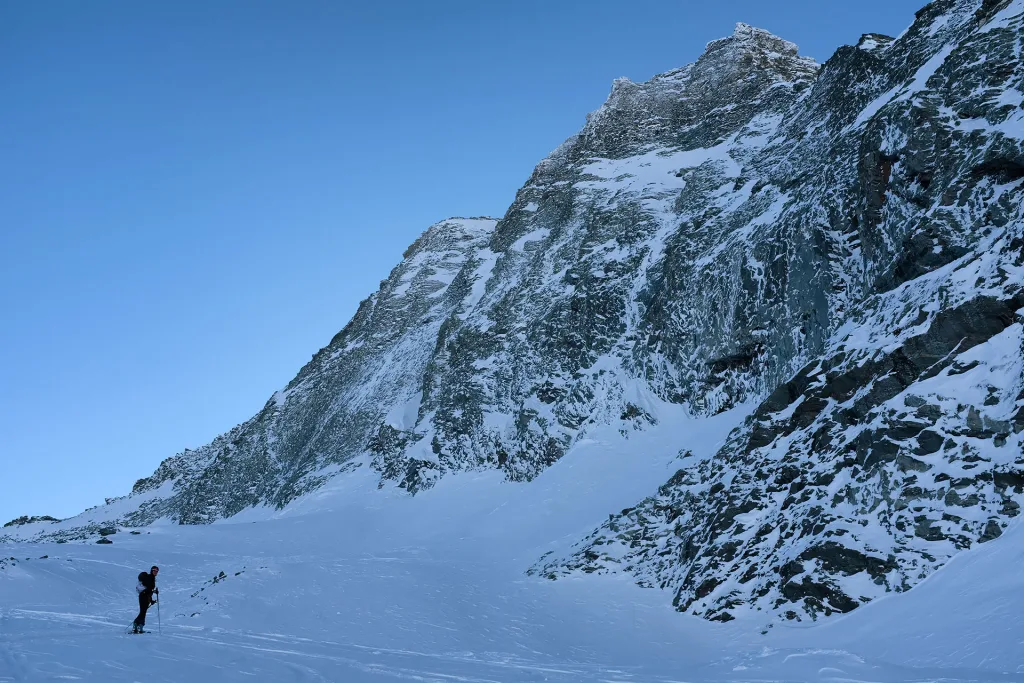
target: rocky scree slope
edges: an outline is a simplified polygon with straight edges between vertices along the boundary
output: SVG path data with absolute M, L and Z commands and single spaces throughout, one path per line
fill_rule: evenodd
M 611 519 L 564 556 L 544 558 L 533 571 L 555 578 L 569 572 L 628 571 L 642 583 L 670 589 L 679 608 L 718 620 L 761 609 L 798 619 L 848 610 L 884 592 L 910 587 L 960 549 L 996 536 L 1019 509 L 1022 482 L 1019 434 L 1021 189 L 1024 178 L 1021 46 L 1022 0 L 937 0 L 920 11 L 913 26 L 897 39 L 870 34 L 819 66 L 778 37 L 740 23 L 731 37 L 711 42 L 696 63 L 637 84 L 622 78 L 582 129 L 539 164 L 501 221 L 452 219 L 430 228 L 354 318 L 256 417 L 201 449 L 169 458 L 117 508 L 120 523 L 138 526 L 163 516 L 183 523 L 206 523 L 255 505 L 281 506 L 351 468 L 372 466 L 382 478 L 415 493 L 454 469 L 500 468 L 511 481 L 529 481 L 596 425 L 617 425 L 624 435 L 657 421 L 663 403 L 683 404 L 697 416 L 758 402 L 757 412 L 713 459 L 688 464 L 653 497 Z

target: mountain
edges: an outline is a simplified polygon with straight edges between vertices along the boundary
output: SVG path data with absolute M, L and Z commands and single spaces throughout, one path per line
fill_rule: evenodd
M 816 291 L 796 289 L 807 323 L 780 329 L 802 344 L 797 354 L 786 357 L 775 344 L 753 354 L 797 359 L 804 366 L 769 392 L 746 423 L 712 459 L 685 458 L 679 470 L 655 495 L 614 516 L 563 557 L 546 558 L 533 571 L 555 577 L 570 572 L 629 571 L 640 583 L 671 590 L 676 608 L 723 622 L 750 611 L 776 611 L 792 621 L 848 611 L 891 591 L 908 590 L 962 550 L 998 537 L 1021 509 L 1024 475 L 1020 433 L 1024 427 L 1024 272 L 1022 202 L 1024 115 L 1021 55 L 1024 3 L 934 2 L 918 13 L 916 23 L 896 41 L 870 36 L 857 47 L 842 49 L 823 66 L 812 89 L 786 114 L 785 124 L 745 172 L 779 205 L 768 230 L 748 220 L 744 239 L 755 254 L 739 272 L 758 291 L 777 286 L 776 302 L 791 295 L 797 282 L 815 283 Z M 801 259 L 771 253 L 772 249 L 808 251 Z
M 935 0 L 898 39 L 871 33 L 818 66 L 784 39 L 741 23 L 730 37 L 711 42 L 697 62 L 638 84 L 621 78 L 582 129 L 540 162 L 502 219 L 450 219 L 429 228 L 349 323 L 258 415 L 203 448 L 168 458 L 127 497 L 50 528 L 23 525 L 6 538 L 87 539 L 111 523 L 138 527 L 162 520 L 204 525 L 255 507 L 294 507 L 336 481 L 371 473 L 377 485 L 419 494 L 457 472 L 497 471 L 510 485 L 531 482 L 611 429 L 623 460 L 639 462 L 645 432 L 673 430 L 678 458 L 649 497 L 590 519 L 574 540 L 531 560 L 531 573 L 554 579 L 577 573 L 625 573 L 641 584 L 670 591 L 676 609 L 721 622 L 760 612 L 764 619 L 804 620 L 851 610 L 888 592 L 908 590 L 965 549 L 1001 536 L 1024 500 L 1024 335 L 1019 313 L 1024 306 L 1024 69 L 1021 62 L 1024 0 Z M 694 447 L 724 420 L 737 427 L 717 451 Z

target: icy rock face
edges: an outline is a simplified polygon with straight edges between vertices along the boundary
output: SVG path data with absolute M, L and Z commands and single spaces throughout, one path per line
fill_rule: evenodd
M 419 463 L 399 447 L 386 456 L 391 467 L 427 483 L 446 470 L 482 466 L 500 467 L 512 480 L 528 480 L 560 457 L 592 424 L 622 424 L 625 431 L 656 420 L 656 401 L 687 402 L 698 412 L 718 411 L 775 386 L 803 347 L 784 326 L 802 316 L 802 308 L 779 296 L 787 287 L 759 270 L 744 283 L 748 245 L 731 233 L 756 220 L 769 221 L 778 202 L 767 193 L 747 207 L 743 218 L 712 225 L 719 213 L 729 213 L 751 193 L 747 181 L 741 180 L 742 164 L 756 157 L 818 71 L 814 62 L 796 55 L 796 47 L 763 31 L 740 25 L 732 37 L 713 42 L 698 63 L 639 84 L 618 79 L 606 104 L 589 116 L 585 128 L 540 163 L 480 255 L 480 276 L 486 284 L 474 308 L 443 326 L 423 390 L 424 419 L 415 428 L 437 458 Z M 817 276 L 802 270 L 798 279 Z M 801 279 L 793 288 L 811 286 Z
M 349 466 L 354 455 L 364 453 L 395 406 L 407 409 L 410 427 L 417 418 L 416 397 L 442 324 L 472 297 L 474 283 L 463 270 L 486 244 L 495 226 L 494 219 L 449 219 L 431 227 L 409 249 L 377 293 L 362 302 L 353 320 L 324 348 L 320 350 L 283 391 L 276 393 L 258 415 L 197 451 L 187 451 L 164 461 L 153 475 L 136 483 L 133 494 L 142 497 L 166 484 L 171 488 L 165 495 L 151 496 L 124 520 L 130 524 L 141 524 L 166 515 L 182 523 L 207 523 L 255 505 L 279 506 L 313 489 Z
M 614 517 L 563 555 L 543 557 L 531 571 L 554 578 L 573 572 L 629 571 L 643 584 L 669 589 L 679 609 L 722 621 L 756 610 L 800 619 L 849 610 L 883 593 L 912 586 L 960 550 L 996 537 L 1019 510 L 1024 487 L 1020 432 L 1024 425 L 1021 344 L 1024 148 L 1023 0 L 936 0 L 898 40 L 871 33 L 819 66 L 778 37 L 740 23 L 731 37 L 711 42 L 697 62 L 638 84 L 622 78 L 582 129 L 539 164 L 502 219 L 452 219 L 431 227 L 354 318 L 257 416 L 205 447 L 169 458 L 128 497 L 109 504 L 110 518 L 129 526 L 167 518 L 183 523 L 207 523 L 257 505 L 281 506 L 356 467 L 372 467 L 384 484 L 419 492 L 450 471 L 496 467 L 513 481 L 530 481 L 596 426 L 614 425 L 625 435 L 658 421 L 664 402 L 685 405 L 696 417 L 748 405 L 754 414 L 713 459 L 684 458 L 682 469 L 652 497 Z M 71 541 L 87 531 L 62 531 Z
M 798 620 L 850 610 L 884 593 L 909 589 L 960 550 L 996 538 L 1020 510 L 1024 489 L 1021 431 L 1024 427 L 1024 275 L 1022 201 L 1024 181 L 1024 69 L 1021 62 L 1024 2 L 939 2 L 920 10 L 914 25 L 896 41 L 868 35 L 857 48 L 843 48 L 824 65 L 809 94 L 786 112 L 785 124 L 742 173 L 758 180 L 753 193 L 786 197 L 770 228 L 747 232 L 753 249 L 809 250 L 807 268 L 821 276 L 799 301 L 808 316 L 793 338 L 802 342 L 793 357 L 808 362 L 767 396 L 749 421 L 712 460 L 690 461 L 652 497 L 616 515 L 562 557 L 545 557 L 531 571 L 554 578 L 569 572 L 628 571 L 642 584 L 670 589 L 678 609 L 723 622 L 759 610 Z M 795 260 L 780 275 L 780 297 L 794 290 Z

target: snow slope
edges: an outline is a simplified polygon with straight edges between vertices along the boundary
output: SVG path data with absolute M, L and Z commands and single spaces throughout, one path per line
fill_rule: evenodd
M 526 577 L 522 571 L 539 553 L 563 547 L 608 510 L 626 504 L 674 468 L 674 440 L 691 426 L 681 416 L 672 425 L 633 437 L 635 462 L 625 464 L 617 452 L 622 436 L 608 432 L 580 445 L 530 484 L 508 483 L 496 472 L 456 474 L 414 498 L 378 488 L 370 468 L 336 480 L 283 510 L 253 509 L 226 522 L 203 526 L 153 526 L 136 535 L 117 533 L 113 545 L 25 544 L 4 546 L 0 577 L 0 681 L 205 682 L 250 681 L 845 681 L 1024 681 L 1024 579 L 1017 569 L 1024 560 L 1024 528 L 1016 526 L 992 543 L 964 553 L 904 597 L 880 600 L 854 613 L 811 628 L 774 627 L 763 634 L 752 620 L 715 624 L 673 611 L 658 590 L 642 589 L 620 575 L 556 581 Z M 144 637 L 123 634 L 134 613 L 134 574 L 154 563 L 161 565 L 161 632 Z M 697 455 L 709 456 L 743 414 L 723 414 L 693 447 Z M 150 611 L 149 627 L 157 628 L 156 612 Z

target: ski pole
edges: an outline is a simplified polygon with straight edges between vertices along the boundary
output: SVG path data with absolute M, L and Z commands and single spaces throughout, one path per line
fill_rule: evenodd
M 160 615 L 160 605 L 162 600 L 158 600 L 157 602 L 158 610 L 158 635 L 162 635 L 162 629 Z

